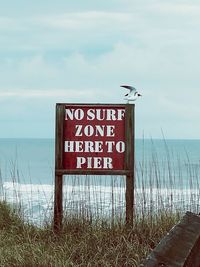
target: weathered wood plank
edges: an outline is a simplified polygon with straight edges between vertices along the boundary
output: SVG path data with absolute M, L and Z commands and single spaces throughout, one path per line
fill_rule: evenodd
M 68 175 L 72 174 L 77 175 L 127 175 L 132 174 L 133 171 L 127 170 L 101 170 L 70 170 L 62 169 L 58 169 L 57 171 L 56 169 L 56 174 L 59 175 Z
M 148 257 L 146 261 L 139 266 L 148 267 L 168 266 L 173 267 L 200 267 L 200 258 L 199 254 L 200 248 L 200 216 L 194 214 L 190 212 L 187 212 L 180 222 L 173 228 L 171 230 L 161 241 Z

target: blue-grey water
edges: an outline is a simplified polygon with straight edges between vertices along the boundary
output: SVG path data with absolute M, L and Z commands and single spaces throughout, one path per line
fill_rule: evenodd
M 20 180 L 21 183 L 42 184 L 52 184 L 54 180 L 54 139 L 0 139 L 0 165 L 1 175 L 4 181 Z M 157 139 L 153 140 L 145 139 L 147 140 L 137 139 L 135 142 L 135 154 L 136 164 L 140 166 L 143 164 L 147 165 L 157 164 L 158 168 L 162 169 L 164 164 L 166 168 L 170 162 L 172 171 L 180 171 L 185 172 L 187 166 L 189 165 L 198 169 L 200 162 L 200 140 L 159 140 Z
M 162 205 L 166 202 L 168 206 L 177 204 L 176 208 L 181 205 L 194 206 L 192 210 L 198 210 L 199 197 L 200 167 L 200 140 L 148 140 L 136 139 L 135 144 L 136 172 L 136 200 L 137 204 L 141 209 L 148 208 L 150 203 L 155 203 L 154 206 L 159 205 L 158 200 L 158 195 L 162 195 Z M 0 139 L 0 159 L 1 183 L 2 197 L 10 202 L 15 202 L 20 201 L 23 205 L 28 218 L 35 222 L 42 221 L 47 214 L 47 209 L 51 211 L 53 202 L 54 180 L 54 139 Z M 73 177 L 65 177 L 65 190 L 63 191 L 67 192 L 67 205 L 70 210 L 70 204 L 75 201 L 80 202 L 86 206 L 91 205 L 95 206 L 97 202 L 104 203 L 105 210 L 109 211 L 113 206 L 113 185 L 114 185 L 116 197 L 116 210 L 124 207 L 124 191 L 123 193 L 124 179 L 120 179 L 103 176 L 77 179 Z M 74 181 L 78 182 L 75 185 Z M 142 194 L 142 199 L 140 200 Z
M 0 139 L 0 165 L 2 176 L 4 181 L 12 181 L 14 177 L 15 179 L 19 178 L 21 183 L 31 183 L 35 184 L 39 183 L 46 184 L 52 184 L 54 164 L 54 139 Z

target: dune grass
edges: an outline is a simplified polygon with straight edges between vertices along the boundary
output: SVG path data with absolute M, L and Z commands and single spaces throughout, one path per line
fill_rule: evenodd
M 34 191 L 27 192 L 28 198 L 24 199 L 19 187 L 20 180 L 19 173 L 15 167 L 12 176 L 14 192 L 11 198 L 2 186 L 3 180 L 0 174 L 1 195 L 5 196 L 5 201 L 0 201 L 0 267 L 27 267 L 31 266 L 48 267 L 81 266 L 85 267 L 108 266 L 138 266 L 165 235 L 179 220 L 180 216 L 188 210 L 199 213 L 199 188 L 200 163 L 193 165 L 187 156 L 185 163 L 181 162 L 179 158 L 174 156 L 166 145 L 166 154 L 160 157 L 152 145 L 152 159 L 144 159 L 136 164 L 135 207 L 135 218 L 133 227 L 128 229 L 125 224 L 125 205 L 124 201 L 125 193 L 125 185 L 123 179 L 118 180 L 113 176 L 110 189 L 100 182 L 98 177 L 86 177 L 83 184 L 83 177 L 73 177 L 71 188 L 68 184 L 64 190 L 64 218 L 62 231 L 58 237 L 53 233 L 51 224 L 52 216 L 53 196 L 50 197 L 50 203 L 47 203 L 50 217 L 46 218 L 41 228 L 28 221 L 23 208 L 24 202 L 28 200 L 30 208 L 30 216 L 34 213 L 33 198 Z M 7 199 L 13 199 L 14 205 L 9 205 Z
M 0 205 L 0 267 L 20 266 L 27 267 L 35 266 L 44 267 L 85 266 L 139 266 L 139 264 L 155 246 L 158 242 L 171 228 L 179 219 L 178 214 L 163 213 L 158 216 L 135 221 L 133 229 L 127 229 L 125 225 L 116 223 L 111 226 L 107 221 L 96 221 L 91 223 L 86 220 L 81 220 L 76 218 L 66 219 L 65 217 L 63 229 L 59 236 L 54 235 L 51 229 L 51 225 L 47 225 L 44 229 L 25 223 L 16 212 L 7 203 L 3 202 Z

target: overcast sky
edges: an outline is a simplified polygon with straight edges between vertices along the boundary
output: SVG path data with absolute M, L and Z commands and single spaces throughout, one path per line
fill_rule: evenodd
M 178 0 L 103 0 L 99 1 L 89 0 L 68 1 L 64 0 L 36 0 L 32 1 L 22 0 L 0 0 L 0 120 L 1 126 L 0 137 L 54 137 L 55 102 L 84 103 L 124 103 L 123 97 L 127 90 L 120 88 L 120 84 L 132 84 L 144 95 L 136 102 L 136 138 L 162 138 L 162 130 L 166 138 L 200 138 L 200 92 L 199 88 L 200 80 L 200 33 L 200 5 L 199 0 L 182 1 Z

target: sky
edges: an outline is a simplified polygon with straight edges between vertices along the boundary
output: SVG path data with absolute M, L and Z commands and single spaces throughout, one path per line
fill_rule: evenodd
M 99 1 L 89 0 L 78 0 L 74 1 L 60 0 L 56 1 L 50 0 L 17 0 L 0 1 L 0 130 L 0 138 L 54 138 L 55 126 L 55 106 L 56 102 L 69 103 L 126 103 L 123 99 L 126 89 L 121 88 L 120 84 L 129 84 L 135 86 L 142 95 L 136 104 L 136 138 L 162 138 L 164 133 L 165 138 L 184 139 L 200 139 L 200 133 L 200 92 L 199 88 L 200 80 L 200 70 L 199 66 L 200 58 L 200 5 L 199 0 L 167 0 L 103 0 Z

